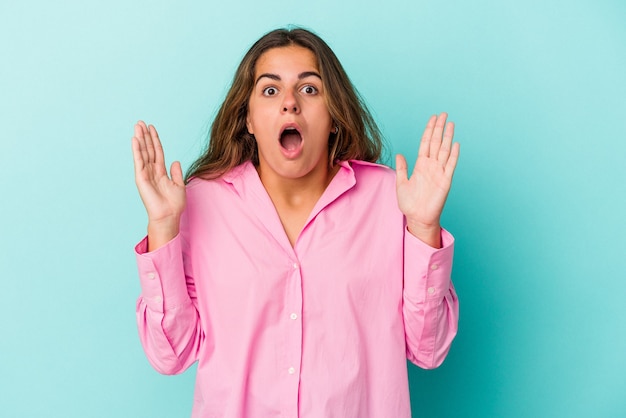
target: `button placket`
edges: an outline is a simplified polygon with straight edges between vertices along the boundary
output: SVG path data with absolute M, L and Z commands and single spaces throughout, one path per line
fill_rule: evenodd
M 285 332 L 287 333 L 286 337 L 289 342 L 288 347 L 289 347 L 286 359 L 286 371 L 288 376 L 297 375 L 299 370 L 302 351 L 301 340 L 302 342 L 302 325 L 300 320 L 299 322 L 302 306 L 302 284 L 301 265 L 297 259 L 291 258 L 289 261 L 289 269 L 291 270 L 288 275 L 288 296 L 285 307 L 288 318 L 288 323 Z M 298 385 L 295 381 L 291 383 Z

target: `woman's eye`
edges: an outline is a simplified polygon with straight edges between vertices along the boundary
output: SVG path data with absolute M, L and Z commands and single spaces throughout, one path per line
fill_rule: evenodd
M 301 90 L 303 93 L 308 94 L 315 94 L 319 91 L 318 90 L 315 86 L 309 85 L 305 85 Z
M 277 93 L 277 89 L 274 87 L 267 87 L 263 89 L 263 95 L 268 96 L 272 96 L 276 94 Z

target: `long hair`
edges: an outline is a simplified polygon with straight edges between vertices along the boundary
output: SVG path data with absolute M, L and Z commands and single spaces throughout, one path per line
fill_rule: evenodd
M 322 79 L 328 110 L 339 132 L 329 135 L 329 163 L 332 167 L 338 161 L 353 159 L 375 162 L 380 158 L 382 147 L 382 136 L 374 120 L 333 51 L 320 37 L 309 31 L 301 28 L 274 30 L 261 37 L 246 53 L 237 69 L 231 86 L 212 124 L 207 150 L 191 165 L 185 179 L 187 182 L 192 178 L 214 179 L 246 161 L 251 161 L 258 166 L 258 151 L 255 139 L 247 130 L 246 122 L 249 100 L 254 88 L 255 66 L 262 54 L 270 49 L 297 45 L 311 50 L 315 56 Z

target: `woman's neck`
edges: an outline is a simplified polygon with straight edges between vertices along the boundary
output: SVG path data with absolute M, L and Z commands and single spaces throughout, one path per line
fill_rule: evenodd
M 325 167 L 321 170 L 312 171 L 305 176 L 293 179 L 275 175 L 268 175 L 257 167 L 261 181 L 273 203 L 291 245 L 295 246 L 297 239 L 313 209 L 339 169 L 339 164 L 331 168 Z

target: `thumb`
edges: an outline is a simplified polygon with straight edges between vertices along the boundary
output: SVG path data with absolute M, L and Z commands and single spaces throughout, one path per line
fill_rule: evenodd
M 170 174 L 173 182 L 178 185 L 184 187 L 184 183 L 181 165 L 179 161 L 176 161 L 172 163 L 170 170 Z
M 404 182 L 408 180 L 408 170 L 406 160 L 404 156 L 400 154 L 396 154 L 396 180 L 397 186 Z

